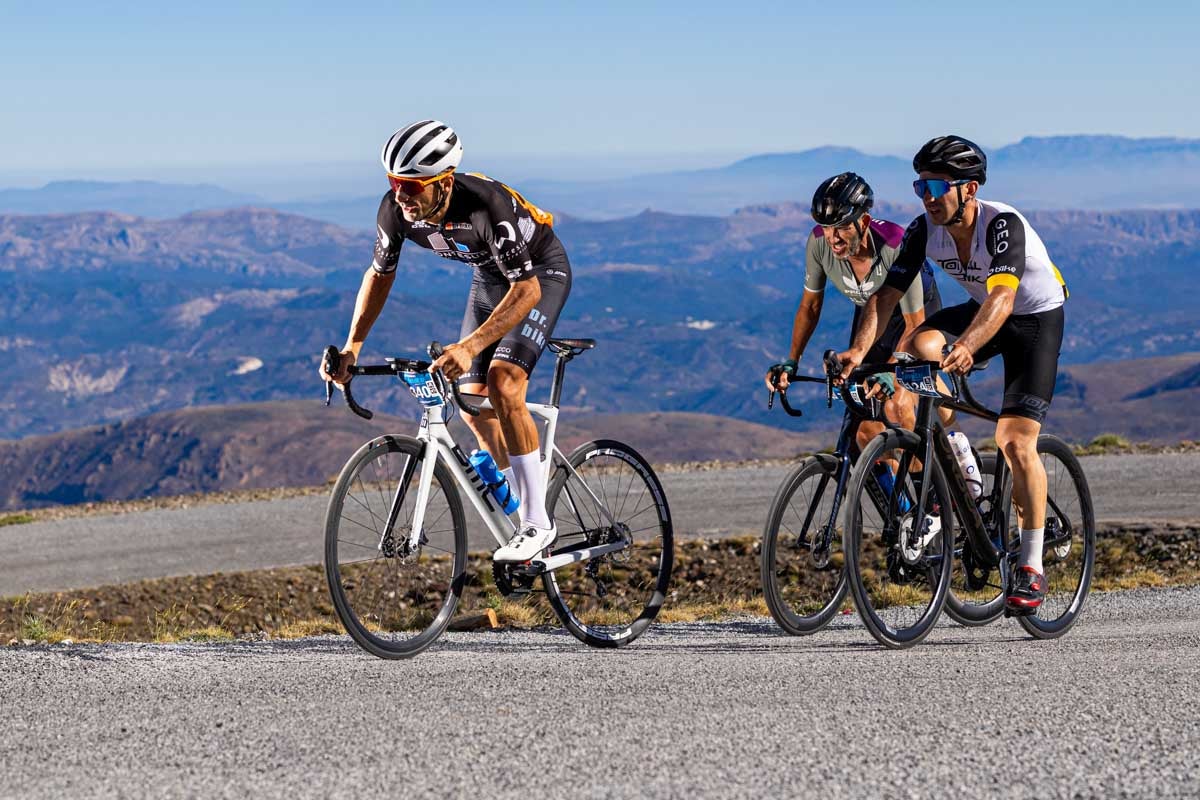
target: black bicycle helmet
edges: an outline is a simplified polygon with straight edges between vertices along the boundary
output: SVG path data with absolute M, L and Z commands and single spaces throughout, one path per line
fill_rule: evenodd
M 978 145 L 962 137 L 955 135 L 948 135 L 935 138 L 926 143 L 913 158 L 913 170 L 919 173 L 925 171 L 945 174 L 957 179 L 975 180 L 981 185 L 986 184 L 987 160 L 986 155 Z
M 873 191 L 867 182 L 860 176 L 851 172 L 845 172 L 825 180 L 817 189 L 812 200 L 811 213 L 814 220 L 821 226 L 835 227 L 854 221 L 873 207 Z

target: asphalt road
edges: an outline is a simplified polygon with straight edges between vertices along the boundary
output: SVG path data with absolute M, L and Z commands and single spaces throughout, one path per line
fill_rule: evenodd
M 203 505 L 181 510 L 157 510 L 131 514 L 87 517 L 0 527 L 0 596 L 117 583 L 146 578 L 317 563 L 321 560 L 326 497 L 311 496 L 272 501 Z M 1083 459 L 1099 520 L 1200 520 L 1200 499 L 1194 477 L 1200 473 L 1200 454 L 1192 454 L 1097 456 Z M 788 467 L 774 466 L 661 473 L 678 535 L 712 537 L 760 533 L 771 500 Z M 490 535 L 478 528 L 471 535 L 472 547 L 494 549 Z
M 384 662 L 362 654 L 346 637 L 223 645 L 131 645 L 0 648 L 2 797 L 468 797 L 472 798 L 947 797 L 1197 797 L 1200 788 L 1200 589 L 1094 594 L 1079 624 L 1060 641 L 1033 642 L 1011 621 L 969 631 L 946 623 L 912 651 L 892 652 L 876 647 L 854 617 L 841 617 L 834 628 L 807 639 L 782 636 L 767 620 L 660 626 L 621 651 L 592 651 L 562 632 L 450 634 L 414 661 Z

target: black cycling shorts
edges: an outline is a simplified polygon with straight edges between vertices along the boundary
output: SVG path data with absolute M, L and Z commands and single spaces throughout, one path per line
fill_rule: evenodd
M 898 347 L 903 336 L 906 324 L 898 304 L 892 315 L 875 342 L 864 356 L 863 363 L 877 363 L 889 361 Z M 935 282 L 930 279 L 924 289 L 924 309 L 926 320 L 942 309 L 939 291 Z M 852 346 L 861 321 L 862 307 L 856 305 L 851 327 L 849 348 Z
M 541 298 L 527 316 L 498 341 L 487 347 L 477 355 L 466 372 L 457 380 L 461 384 L 486 384 L 488 368 L 493 361 L 509 362 L 521 367 L 527 375 L 531 373 L 552 333 L 570 290 L 572 281 L 570 268 L 565 252 L 560 246 L 543 262 L 535 265 L 534 276 L 525 280 L 538 280 L 541 288 Z M 470 335 L 486 321 L 509 290 L 510 284 L 502 280 L 490 279 L 477 270 L 474 276 L 460 332 L 460 339 Z
M 975 361 L 983 361 L 998 355 L 1003 358 L 1005 387 L 1000 415 L 1025 417 L 1040 423 L 1044 420 L 1053 396 L 1064 329 L 1064 309 L 1060 306 L 1047 311 L 1031 314 L 1009 316 L 995 336 L 974 354 Z M 925 326 L 958 337 L 965 331 L 977 314 L 981 304 L 973 300 L 964 304 L 944 309 L 926 320 Z

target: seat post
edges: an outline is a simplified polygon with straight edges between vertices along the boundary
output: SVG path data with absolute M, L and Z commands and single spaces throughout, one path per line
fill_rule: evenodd
M 565 364 L 574 356 L 569 350 L 557 352 L 556 363 L 551 392 L 550 405 L 557 408 L 560 403 L 561 393 L 565 375 Z

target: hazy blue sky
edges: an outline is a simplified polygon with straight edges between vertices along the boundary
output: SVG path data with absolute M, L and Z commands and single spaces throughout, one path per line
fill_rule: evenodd
M 389 132 L 407 121 L 433 116 L 459 129 L 470 161 L 503 161 L 534 175 L 593 174 L 719 163 L 750 154 L 840 143 L 873 152 L 909 153 L 929 136 L 953 129 L 994 147 L 1030 134 L 1095 133 L 1200 137 L 1200 13 L 1194 3 L 1012 2 L 912 3 L 505 2 L 71 3 L 0 2 L 0 176 L 186 172 L 210 165 L 301 165 L 320 161 L 370 165 Z

